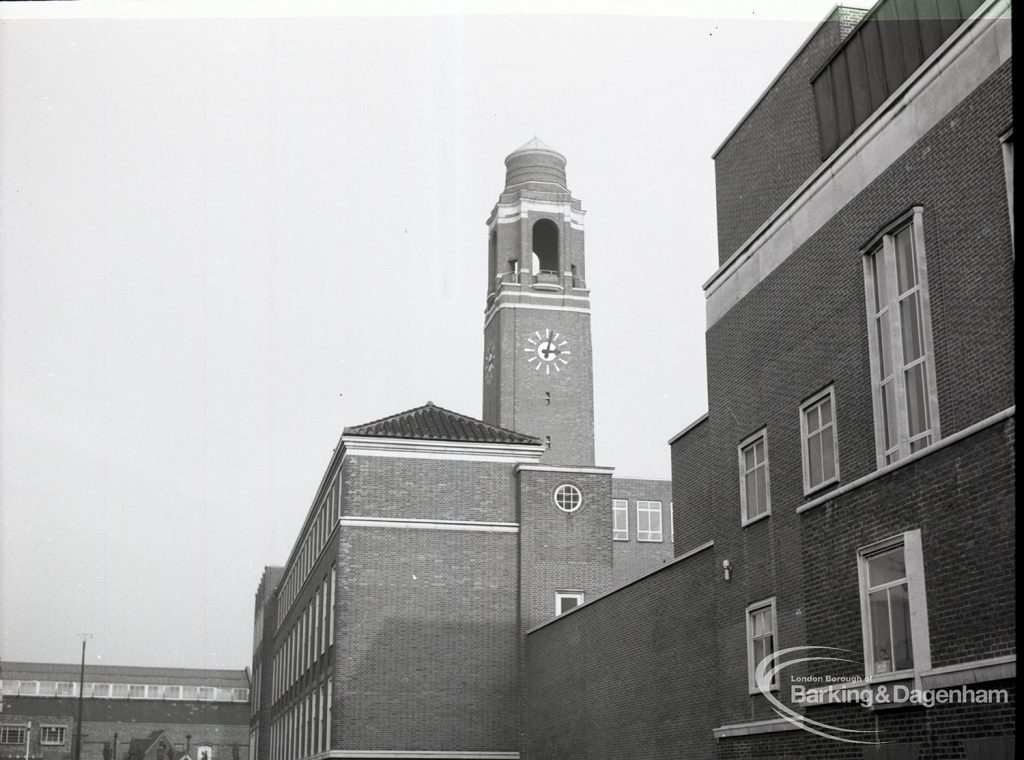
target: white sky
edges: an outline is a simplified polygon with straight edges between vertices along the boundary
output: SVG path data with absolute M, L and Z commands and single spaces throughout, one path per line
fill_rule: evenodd
M 431 401 L 479 417 L 487 242 L 484 222 L 503 185 L 505 155 L 535 135 L 567 155 L 569 185 L 586 209 L 588 279 L 592 291 L 598 464 L 615 466 L 619 475 L 669 477 L 668 438 L 706 410 L 702 290 L 717 261 L 712 152 L 830 8 L 831 2 L 605 3 L 612 16 L 577 13 L 584 5 L 545 4 L 570 14 L 350 17 L 338 13 L 402 11 L 398 4 L 5 3 L 0 9 L 0 659 L 77 661 L 80 632 L 90 631 L 89 662 L 238 668 L 250 664 L 253 595 L 264 565 L 284 563 L 341 429 Z M 468 4 L 434 5 L 429 10 L 452 13 Z

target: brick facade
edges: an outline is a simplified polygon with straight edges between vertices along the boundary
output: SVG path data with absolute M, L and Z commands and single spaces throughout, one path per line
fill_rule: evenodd
M 674 530 L 671 481 L 614 477 L 612 481 L 612 499 L 626 501 L 628 522 L 628 533 L 624 540 L 615 539 L 612 544 L 614 576 L 614 585 L 619 585 L 649 571 L 674 557 L 673 534 Z M 638 501 L 655 501 L 661 504 L 661 541 L 641 541 L 638 534 Z
M 86 698 L 83 703 L 82 760 L 122 760 L 128 758 L 129 742 L 147 737 L 155 731 L 163 731 L 179 751 L 206 745 L 212 747 L 214 760 L 249 760 L 249 703 L 229 703 L 152 701 Z M 30 757 L 45 760 L 69 760 L 73 757 L 78 708 L 77 699 L 41 697 L 5 697 L 0 725 L 23 725 L 31 720 L 33 727 L 30 738 Z M 44 746 L 40 744 L 39 725 L 66 726 L 65 742 L 59 746 Z M 24 747 L 0 745 L 0 758 L 24 760 Z
M 807 86 L 809 58 L 828 59 L 825 22 L 716 156 L 722 269 L 709 281 L 707 347 L 709 412 L 671 441 L 678 561 L 528 635 L 531 758 L 795 758 L 799 757 L 1012 758 L 1015 708 L 1015 524 L 1013 248 L 1001 138 L 1012 125 L 1010 30 L 1000 3 L 993 3 L 925 64 L 932 73 L 910 80 L 863 134 L 854 134 L 818 173 L 822 155 L 800 114 L 814 103 Z M 925 264 L 939 426 L 931 447 L 884 470 L 876 434 L 865 281 L 866 247 L 916 207 L 923 234 L 915 243 Z M 915 652 L 912 667 L 889 676 L 884 656 L 873 683 L 1005 691 L 1007 703 L 919 706 L 795 705 L 791 678 L 868 676 L 861 551 L 905 535 L 920 536 L 921 568 L 905 542 L 903 555 L 917 584 L 909 593 Z M 841 647 L 854 662 L 792 667 L 782 673 L 776 698 L 830 727 L 867 730 L 890 746 L 878 750 L 814 735 L 782 720 L 762 693 L 751 693 L 748 611 L 761 602 L 774 603 L 773 650 L 803 646 Z M 813 491 L 805 488 L 800 405 L 827 387 L 833 391 L 839 479 Z M 765 429 L 771 512 L 745 525 L 741 509 L 740 444 Z M 659 624 L 671 609 L 685 633 L 690 612 L 707 625 L 706 634 L 678 647 L 673 667 L 654 670 L 660 646 L 672 646 L 678 634 Z M 613 666 L 615 688 L 599 688 L 612 648 L 641 643 Z M 667 582 L 697 563 L 707 570 L 699 588 Z M 786 166 L 773 190 L 748 194 L 773 174 L 772 161 Z M 766 228 L 731 261 L 725 261 L 764 222 Z M 803 99 L 792 115 L 776 104 Z M 906 144 L 881 167 L 879 157 Z M 802 195 L 786 198 L 807 179 Z

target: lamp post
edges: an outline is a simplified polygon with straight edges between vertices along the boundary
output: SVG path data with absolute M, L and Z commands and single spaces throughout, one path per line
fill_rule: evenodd
M 87 640 L 91 638 L 91 634 L 85 632 L 82 636 L 82 647 L 77 716 L 74 760 L 80 760 L 81 756 L 82 727 L 83 713 L 84 680 L 85 658 L 86 644 Z

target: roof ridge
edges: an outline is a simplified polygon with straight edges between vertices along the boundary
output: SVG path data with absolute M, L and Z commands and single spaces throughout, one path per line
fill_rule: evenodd
M 496 425 L 462 413 L 428 402 L 423 405 L 365 423 L 344 428 L 343 435 L 372 436 L 445 440 L 459 440 L 475 442 L 541 444 L 540 438 Z

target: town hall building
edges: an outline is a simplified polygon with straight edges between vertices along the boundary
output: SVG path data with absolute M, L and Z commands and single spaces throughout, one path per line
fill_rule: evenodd
M 525 632 L 661 565 L 673 556 L 670 481 L 613 478 L 613 468 L 595 463 L 590 303 L 584 246 L 584 210 L 567 186 L 564 157 L 535 138 L 506 158 L 506 183 L 488 220 L 488 278 L 484 319 L 483 414 L 480 420 L 430 403 L 382 419 L 345 428 L 285 567 L 268 568 L 256 596 L 253 669 L 252 756 L 274 760 L 314 757 L 375 758 L 519 758 L 522 735 Z

